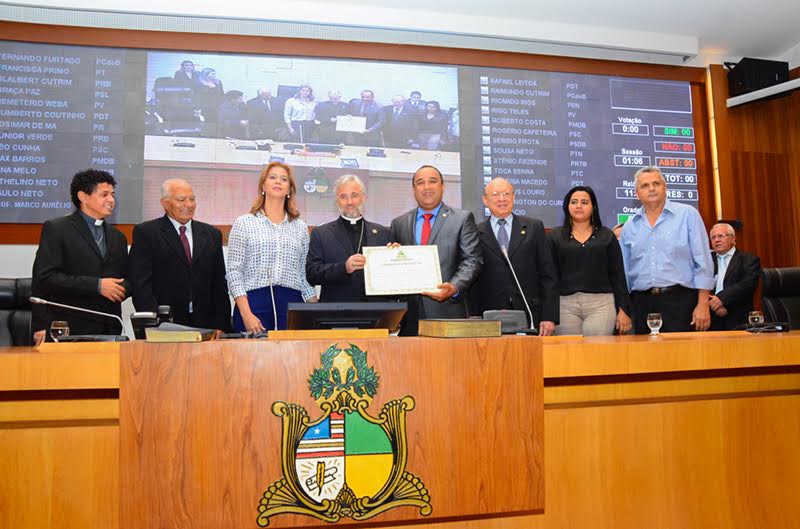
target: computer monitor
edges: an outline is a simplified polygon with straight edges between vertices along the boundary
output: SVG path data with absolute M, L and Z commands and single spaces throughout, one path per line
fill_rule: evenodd
M 384 328 L 394 331 L 398 328 L 401 320 L 407 309 L 407 302 L 351 302 L 335 303 L 289 303 L 287 328 L 291 330 L 312 329 L 351 329 Z

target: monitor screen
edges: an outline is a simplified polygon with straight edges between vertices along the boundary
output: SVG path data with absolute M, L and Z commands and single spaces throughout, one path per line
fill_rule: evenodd
M 353 302 L 349 303 L 288 303 L 288 329 L 293 330 L 322 329 L 352 329 L 385 328 L 391 331 L 397 330 L 401 320 L 407 309 L 407 302 Z
M 72 212 L 69 187 L 73 173 L 91 166 L 111 172 L 117 180 L 117 204 L 110 223 L 135 223 L 161 216 L 161 183 L 168 178 L 184 178 L 192 184 L 197 198 L 197 219 L 216 225 L 230 225 L 256 198 L 259 173 L 271 160 L 291 164 L 297 184 L 296 204 L 308 225 L 324 224 L 338 216 L 332 184 L 343 174 L 358 174 L 369 192 L 364 215 L 383 225 L 416 206 L 410 183 L 413 172 L 424 164 L 437 166 L 445 179 L 444 202 L 453 207 L 470 210 L 480 219 L 489 215 L 482 201 L 483 188 L 492 177 L 503 176 L 516 188 L 515 213 L 540 218 L 547 227 L 563 224 L 562 199 L 573 185 L 590 185 L 597 193 L 604 225 L 622 222 L 639 207 L 632 179 L 638 167 L 653 165 L 662 168 L 670 200 L 698 205 L 698 172 L 691 84 L 687 82 L 559 72 L 390 61 L 296 57 L 239 53 L 150 50 L 0 41 L 0 223 L 37 223 Z

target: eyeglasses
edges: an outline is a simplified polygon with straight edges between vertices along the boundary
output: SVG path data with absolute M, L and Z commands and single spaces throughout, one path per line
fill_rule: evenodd
M 493 192 L 489 194 L 486 195 L 489 197 L 495 199 L 502 197 L 503 198 L 507 198 L 511 197 L 515 193 L 507 191 L 502 191 L 504 192 Z
M 732 234 L 720 234 L 718 235 L 712 235 L 710 238 L 710 240 L 716 240 L 735 236 Z

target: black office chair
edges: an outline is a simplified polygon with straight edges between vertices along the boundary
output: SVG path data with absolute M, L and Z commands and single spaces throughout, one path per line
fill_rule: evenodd
M 0 345 L 7 346 L 32 346 L 32 322 L 31 305 L 28 299 L 31 295 L 31 278 L 12 279 L 6 278 L 0 278 Z
M 762 299 L 766 321 L 771 322 L 788 322 L 792 329 L 800 328 L 800 267 L 793 267 L 789 268 L 765 268 L 762 272 Z

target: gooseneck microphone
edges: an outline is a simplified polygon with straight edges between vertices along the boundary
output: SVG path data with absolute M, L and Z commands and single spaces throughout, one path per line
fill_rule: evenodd
M 124 331 L 124 324 L 122 318 L 114 314 L 106 313 L 80 307 L 53 302 L 37 297 L 29 297 L 29 301 L 34 304 L 49 305 L 97 315 L 115 319 L 120 322 L 121 328 L 120 335 L 122 335 Z
M 506 246 L 501 246 L 500 249 L 508 264 L 511 271 L 517 287 L 525 305 L 529 317 L 530 325 L 530 329 L 535 331 L 533 316 L 525 295 L 522 289 L 519 281 L 516 274 L 513 266 L 509 258 Z

